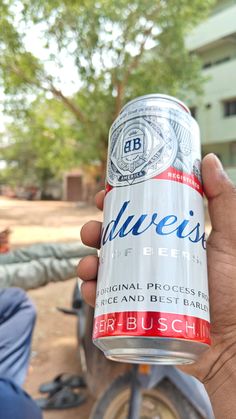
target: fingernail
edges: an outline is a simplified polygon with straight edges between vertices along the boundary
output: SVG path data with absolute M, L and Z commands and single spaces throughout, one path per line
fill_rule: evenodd
M 211 158 L 216 170 L 216 174 L 218 171 L 219 180 L 222 179 L 229 181 L 231 184 L 231 182 L 228 175 L 224 169 L 224 168 L 220 160 L 216 154 L 212 153 L 210 153 Z
M 210 157 L 211 155 L 214 160 L 215 167 L 219 170 L 222 170 L 223 172 L 224 169 L 222 164 L 220 160 L 217 156 L 216 154 L 212 153 L 210 153 Z

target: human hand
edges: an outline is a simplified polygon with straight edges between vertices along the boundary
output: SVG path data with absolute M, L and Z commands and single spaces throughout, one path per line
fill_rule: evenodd
M 209 212 L 212 225 L 212 230 L 207 243 L 207 251 L 211 318 L 211 333 L 212 345 L 196 363 L 183 368 L 183 370 L 199 378 L 206 386 L 209 392 L 217 393 L 217 386 L 228 380 L 227 369 L 231 370 L 234 359 L 236 368 L 236 191 L 232 184 L 223 170 L 221 164 L 215 155 L 209 154 L 202 161 L 202 172 L 205 194 L 208 200 Z M 82 295 L 89 304 L 95 305 L 96 280 L 98 265 L 98 258 L 94 256 L 88 256 L 81 260 L 78 269 L 78 274 L 84 281 L 82 288 Z M 99 248 L 101 229 L 101 222 L 91 221 L 82 227 L 81 236 L 82 240 L 86 245 Z M 103 209 L 104 192 L 100 192 L 96 198 L 97 208 Z

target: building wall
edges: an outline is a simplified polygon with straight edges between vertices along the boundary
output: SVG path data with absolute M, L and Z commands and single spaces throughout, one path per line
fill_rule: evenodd
M 236 115 L 225 116 L 224 102 L 231 99 L 236 99 L 236 1 L 227 0 L 218 2 L 215 12 L 207 20 L 197 27 L 187 40 L 187 45 L 190 51 L 198 54 L 202 60 L 203 66 L 202 71 L 206 81 L 203 87 L 204 91 L 203 95 L 199 97 L 189 97 L 188 105 L 195 108 L 196 114 L 196 118 L 200 126 L 203 154 L 210 152 L 214 152 L 218 155 L 233 181 L 236 183 Z
M 194 51 L 206 48 L 207 45 L 210 45 L 227 36 L 235 32 L 236 16 L 236 5 L 235 0 L 231 2 L 224 2 L 219 2 L 221 6 L 221 11 L 217 13 L 212 15 L 206 20 L 196 27 L 190 35 L 186 40 L 187 47 L 190 51 Z
M 201 128 L 202 138 L 202 144 L 217 143 L 232 141 L 236 140 L 236 114 L 228 117 L 224 117 L 224 101 L 228 100 L 232 98 L 236 98 L 236 59 L 203 71 L 204 76 L 209 79 L 204 86 L 204 95 L 199 98 L 195 98 L 190 101 L 191 106 L 196 106 L 196 118 Z
M 233 59 L 236 59 L 236 42 L 232 42 L 232 41 L 230 37 L 218 42 L 218 44 L 213 45 L 200 53 L 199 54 L 203 63 L 203 68 L 209 68 L 223 63 Z

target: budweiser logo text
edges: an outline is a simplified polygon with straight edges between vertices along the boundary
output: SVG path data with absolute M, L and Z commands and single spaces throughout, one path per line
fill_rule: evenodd
M 180 239 L 186 239 L 193 243 L 200 243 L 203 249 L 206 250 L 206 239 L 204 229 L 199 222 L 194 222 L 194 211 L 189 209 L 189 219 L 182 219 L 174 214 L 169 214 L 162 217 L 156 212 L 149 214 L 141 214 L 137 216 L 134 214 L 129 214 L 127 212 L 130 201 L 125 201 L 121 207 L 115 219 L 111 220 L 103 229 L 102 238 L 102 245 L 105 245 L 108 241 L 112 241 L 117 238 L 123 238 L 130 235 L 137 236 L 144 234 L 148 230 L 152 228 L 156 234 L 161 236 L 174 235 Z

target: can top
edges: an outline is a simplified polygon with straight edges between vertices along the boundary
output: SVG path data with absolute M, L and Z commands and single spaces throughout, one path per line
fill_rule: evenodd
M 175 97 L 163 94 L 153 93 L 154 94 L 149 94 L 141 96 L 138 97 L 130 101 L 121 109 L 121 113 L 129 106 L 138 101 L 144 100 L 147 99 L 160 99 L 168 101 L 173 102 L 178 105 L 183 109 L 189 114 L 191 115 L 191 113 L 189 109 L 183 102 L 176 98 Z

